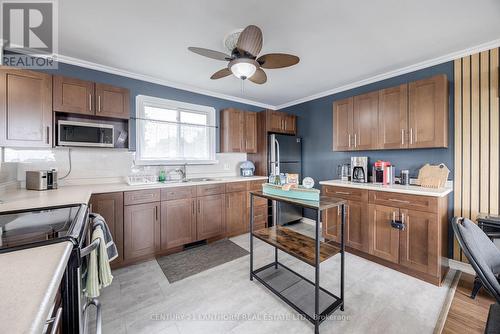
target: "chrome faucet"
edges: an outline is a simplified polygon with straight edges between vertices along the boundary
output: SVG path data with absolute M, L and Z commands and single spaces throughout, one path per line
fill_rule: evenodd
M 187 174 L 186 169 L 187 164 L 182 165 L 182 168 L 179 168 L 175 169 L 175 172 L 180 173 L 182 177 L 182 181 L 185 182 L 187 178 Z

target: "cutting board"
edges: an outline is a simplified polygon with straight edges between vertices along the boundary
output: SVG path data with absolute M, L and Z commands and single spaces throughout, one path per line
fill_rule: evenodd
M 441 188 L 445 186 L 447 181 L 450 170 L 443 164 L 435 165 L 425 164 L 419 171 L 418 179 L 420 186 L 430 188 Z

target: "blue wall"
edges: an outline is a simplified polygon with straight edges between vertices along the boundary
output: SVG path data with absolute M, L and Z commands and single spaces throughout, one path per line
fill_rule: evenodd
M 214 107 L 217 111 L 217 125 L 219 125 L 219 110 L 230 107 L 250 111 L 261 111 L 263 108 L 195 93 L 174 88 L 130 78 L 76 66 L 63 63 L 59 63 L 58 70 L 45 71 L 51 74 L 55 74 L 67 76 L 85 80 L 108 84 L 130 89 L 130 107 L 131 117 L 135 117 L 135 99 L 137 95 L 147 95 L 156 97 L 176 100 L 184 102 L 210 106 Z M 130 119 L 130 136 L 129 141 L 131 150 L 135 150 L 135 120 Z M 217 135 L 217 152 L 220 147 L 219 131 L 216 131 Z
M 318 182 L 322 180 L 338 179 L 337 172 L 337 165 L 344 163 L 350 163 L 350 156 L 368 156 L 371 164 L 379 159 L 389 161 L 396 166 L 396 175 L 399 175 L 400 169 L 409 169 L 412 176 L 416 177 L 421 166 L 426 163 L 436 164 L 445 163 L 451 171 L 449 178 L 453 179 L 454 159 L 453 151 L 454 143 L 454 119 L 453 115 L 454 105 L 454 77 L 453 62 L 445 63 L 349 90 L 324 97 L 286 108 L 281 110 L 298 116 L 298 135 L 303 138 L 303 170 L 304 176 L 309 176 Z M 429 77 L 438 74 L 446 74 L 449 82 L 449 131 L 448 148 L 436 149 L 390 150 L 363 151 L 353 152 L 332 152 L 333 122 L 332 105 L 334 101 L 376 90 L 390 87 Z M 453 192 L 449 200 L 449 217 L 452 218 L 453 198 Z M 449 238 L 449 254 L 452 255 L 452 238 Z M 314 218 L 313 213 L 307 211 L 304 215 Z M 450 237 L 452 234 L 451 225 L 448 230 Z

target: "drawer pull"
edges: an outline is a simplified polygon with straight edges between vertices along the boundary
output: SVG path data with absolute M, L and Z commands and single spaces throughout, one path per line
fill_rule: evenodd
M 390 201 L 399 203 L 410 204 L 410 201 L 405 200 L 393 199 L 392 198 L 388 200 Z
M 338 194 L 350 195 L 350 192 L 336 191 L 334 192 Z

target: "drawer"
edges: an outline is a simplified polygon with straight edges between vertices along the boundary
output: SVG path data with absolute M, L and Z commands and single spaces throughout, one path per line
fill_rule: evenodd
M 368 190 L 352 188 L 348 187 L 326 186 L 322 186 L 322 191 L 324 195 L 332 197 L 336 197 L 344 199 L 367 202 L 368 200 Z
M 197 195 L 198 197 L 212 195 L 221 194 L 225 193 L 225 184 L 212 184 L 210 185 L 205 185 L 197 186 Z
M 263 207 L 263 206 L 267 208 L 268 204 L 268 200 L 265 198 L 260 197 L 258 196 L 254 196 L 254 207 Z M 250 208 L 250 193 L 248 193 L 247 202 L 247 207 Z
M 226 193 L 235 192 L 247 191 L 247 182 L 232 182 L 226 184 Z
M 403 194 L 394 192 L 370 191 L 369 194 L 369 199 L 370 203 L 388 206 L 401 208 L 420 211 L 436 213 L 438 212 L 438 198 L 429 196 L 413 195 Z
M 249 186 L 248 190 L 255 191 L 255 190 L 257 191 L 262 190 L 262 184 L 266 183 L 266 180 L 262 179 L 264 180 L 259 180 L 249 181 Z
M 161 189 L 161 200 L 164 201 L 183 199 L 187 199 L 189 198 L 196 197 L 196 188 L 197 187 L 193 186 L 186 187 L 181 187 L 165 188 Z
M 150 190 L 144 190 L 130 191 L 124 192 L 124 204 L 127 205 L 147 203 L 160 201 L 161 196 L 160 195 L 160 189 L 152 189 Z

